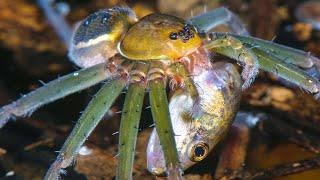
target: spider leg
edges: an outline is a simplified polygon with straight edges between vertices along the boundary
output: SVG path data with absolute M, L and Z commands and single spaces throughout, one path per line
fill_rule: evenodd
M 305 71 L 299 68 L 294 64 L 299 61 L 295 61 L 295 63 L 289 63 L 282 59 L 278 56 L 260 49 L 255 47 L 246 47 L 250 48 L 257 58 L 258 67 L 264 70 L 272 73 L 283 78 L 288 81 L 297 85 L 301 87 L 309 92 L 316 94 L 316 97 L 320 96 L 320 82 L 315 78 L 310 75 Z M 213 44 L 211 45 L 209 42 L 208 47 L 212 47 L 215 52 L 225 55 L 232 58 L 237 59 L 234 55 L 236 47 L 230 42 L 229 47 L 222 47 L 214 48 L 217 47 Z M 222 41 L 225 39 L 234 39 L 234 37 L 230 38 L 230 34 L 213 33 L 213 38 L 216 39 L 211 42 L 218 40 Z M 242 43 L 239 39 L 237 42 L 242 44 L 242 47 L 250 46 L 250 45 Z
M 178 83 L 173 82 L 172 84 L 172 81 L 176 81 L 173 79 L 175 79 L 174 75 L 176 76 L 178 75 L 182 81 L 180 86 L 182 86 L 183 89 L 187 90 L 193 99 L 197 99 L 199 97 L 198 92 L 194 83 L 188 71 L 185 66 L 181 63 L 175 63 L 169 67 L 169 72 L 171 76 L 170 85 L 171 85 L 171 89 L 175 89 L 174 85 Z M 179 88 L 181 88 L 180 87 L 176 87 Z
M 315 67 L 319 72 L 320 70 L 320 59 L 316 57 L 311 55 L 311 53 L 296 49 L 282 45 L 272 42 L 264 40 L 257 38 L 246 36 L 242 36 L 234 34 L 229 34 L 232 36 L 238 39 L 242 42 L 251 47 L 262 50 L 269 54 L 273 54 L 273 55 L 278 57 L 280 61 L 281 60 L 287 63 L 295 65 L 301 68 L 308 69 Z
M 151 66 L 148 75 L 148 83 L 150 90 L 149 94 L 150 98 L 151 110 L 153 118 L 155 122 L 156 128 L 162 148 L 164 155 L 166 164 L 168 179 L 182 179 L 182 171 L 180 165 L 178 153 L 176 147 L 177 147 L 175 141 L 173 128 L 172 127 L 166 91 L 166 83 L 165 76 L 161 70 L 159 70 L 159 67 L 163 67 L 163 64 L 160 62 L 155 62 L 151 64 Z
M 242 88 L 243 90 L 247 88 L 248 88 L 255 78 L 258 73 L 258 61 L 257 57 L 252 51 L 252 50 L 244 46 L 241 41 L 240 41 L 233 37 L 226 34 L 225 36 L 213 36 L 216 34 L 211 34 L 209 35 L 214 35 L 209 38 L 210 40 L 203 46 L 206 48 L 212 50 L 217 53 L 221 54 L 234 59 L 236 60 L 243 65 L 243 70 L 241 75 L 244 81 Z
M 62 169 L 67 167 L 73 163 L 74 159 L 78 152 L 80 148 L 94 128 L 96 127 L 98 123 L 109 109 L 115 100 L 119 95 L 125 86 L 127 81 L 127 78 L 119 78 L 112 80 L 104 85 L 102 87 L 94 97 L 89 104 L 83 113 L 66 141 L 63 146 L 57 158 L 48 171 L 43 179 L 59 179 L 60 173 L 64 171 Z
M 300 87 L 301 87 L 311 93 L 316 94 L 316 98 L 318 98 L 320 94 L 319 95 L 320 87 L 320 82 L 315 78 L 310 75 L 305 71 L 291 64 L 288 64 L 282 61 L 277 57 L 271 54 L 266 53 L 266 52 L 259 49 L 253 49 L 254 53 L 258 56 L 259 62 L 259 67 L 264 70 L 272 73 Z
M 244 24 L 242 22 L 238 17 L 238 16 L 233 13 L 226 8 L 225 7 L 221 7 L 214 10 L 189 19 L 188 22 L 189 23 L 193 25 L 202 33 L 207 33 L 217 26 L 222 24 L 226 24 L 229 27 L 232 32 L 243 35 L 249 35 L 249 33 L 246 29 Z
M 119 147 L 119 151 L 117 171 L 117 179 L 132 179 L 132 169 L 134 160 L 135 152 L 135 148 L 139 126 L 139 122 L 141 115 L 143 103 L 144 96 L 146 87 L 146 73 L 148 69 L 147 64 L 143 63 L 137 63 L 135 67 L 130 76 L 130 84 L 125 99 L 124 107 L 122 111 L 122 114 L 120 126 Z
M 0 110 L 0 128 L 6 124 L 10 118 L 21 117 L 31 115 L 33 111 L 40 107 L 44 105 L 71 94 L 87 88 L 96 84 L 104 80 L 114 77 L 114 74 L 107 69 L 105 64 L 99 64 L 92 67 L 80 70 L 64 76 L 50 82 L 46 84 L 40 88 L 33 91 L 14 102 L 10 104 L 3 106 Z
M 52 9 L 52 5 L 54 1 L 55 0 L 38 0 L 39 7 L 40 6 L 43 10 L 44 14 L 46 15 L 47 19 L 50 24 L 54 29 L 59 37 L 63 42 L 65 46 L 65 47 L 69 48 L 69 47 L 71 40 L 72 34 L 72 30 L 68 23 L 66 21 L 63 15 L 59 14 L 53 7 Z

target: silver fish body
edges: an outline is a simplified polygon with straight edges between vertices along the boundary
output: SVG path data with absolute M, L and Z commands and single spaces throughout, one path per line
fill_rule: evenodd
M 236 68 L 232 64 L 223 62 L 218 62 L 213 64 L 212 68 L 203 71 L 192 77 L 197 89 L 199 96 L 196 100 L 191 97 L 189 93 L 180 89 L 176 91 L 170 100 L 169 108 L 180 162 L 182 169 L 186 169 L 205 158 L 208 154 L 223 137 L 224 137 L 232 123 L 236 113 L 237 112 L 241 94 L 241 78 Z M 150 172 L 156 175 L 162 175 L 166 170 L 164 157 L 156 130 L 154 128 L 149 140 L 147 150 L 147 165 Z

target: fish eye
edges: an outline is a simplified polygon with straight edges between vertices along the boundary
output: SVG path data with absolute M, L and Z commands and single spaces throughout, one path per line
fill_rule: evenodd
M 208 154 L 209 152 L 209 146 L 207 144 L 203 142 L 200 142 L 192 146 L 192 148 L 190 154 L 190 160 L 196 162 L 202 161 Z

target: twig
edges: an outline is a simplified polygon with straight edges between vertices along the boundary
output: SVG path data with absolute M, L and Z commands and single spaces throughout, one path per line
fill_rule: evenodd
M 54 139 L 53 138 L 49 138 L 47 139 L 41 140 L 34 143 L 28 145 L 24 147 L 24 150 L 27 151 L 31 150 L 39 146 L 51 143 L 51 141 L 52 143 Z

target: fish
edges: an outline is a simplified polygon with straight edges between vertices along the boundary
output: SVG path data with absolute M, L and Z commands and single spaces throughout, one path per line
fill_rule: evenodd
M 234 119 L 239 107 L 241 96 L 241 89 L 242 81 L 239 73 L 235 65 L 225 62 L 214 62 L 211 67 L 203 70 L 192 76 L 193 83 L 195 84 L 198 94 L 197 98 L 193 98 L 190 93 L 184 89 L 177 89 L 170 99 L 169 106 L 170 114 L 175 138 L 176 146 L 180 162 L 180 166 L 184 170 L 203 160 L 209 153 L 226 135 Z M 156 129 L 154 127 L 149 139 L 147 149 L 147 167 L 150 172 L 155 175 L 163 175 L 166 171 L 166 165 L 162 149 Z

